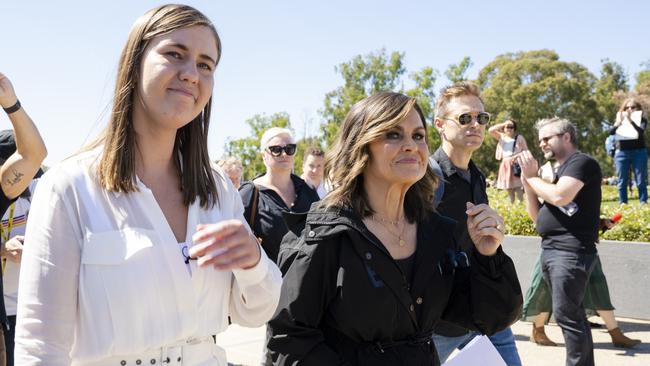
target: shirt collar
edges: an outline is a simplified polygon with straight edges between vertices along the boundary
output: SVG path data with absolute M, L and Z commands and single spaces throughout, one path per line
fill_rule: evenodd
M 448 156 L 442 148 L 443 147 L 439 147 L 433 155 L 434 159 L 438 162 L 445 176 L 448 177 L 458 173 L 458 169 L 451 161 Z M 473 175 L 479 172 L 477 168 L 471 159 L 468 165 L 468 169 Z

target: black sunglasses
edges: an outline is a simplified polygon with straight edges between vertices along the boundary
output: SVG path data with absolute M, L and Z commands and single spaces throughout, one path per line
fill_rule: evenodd
M 457 121 L 461 125 L 466 125 L 471 123 L 475 116 L 477 121 L 480 125 L 485 125 L 489 122 L 491 117 L 489 113 L 485 112 L 480 112 L 478 113 L 463 113 L 459 115 L 455 118 L 445 118 L 447 119 Z
M 288 144 L 284 146 L 276 145 L 267 147 L 267 150 L 272 156 L 277 157 L 281 156 L 283 150 L 285 152 L 287 156 L 292 156 L 295 154 L 297 145 L 295 144 Z
M 639 107 L 635 105 L 630 105 L 632 106 L 627 106 L 622 109 L 624 110 L 638 110 L 639 108 Z
M 555 137 L 564 135 L 566 133 L 560 133 L 545 137 L 541 138 L 537 141 L 541 144 L 547 144 L 549 140 L 550 140 Z

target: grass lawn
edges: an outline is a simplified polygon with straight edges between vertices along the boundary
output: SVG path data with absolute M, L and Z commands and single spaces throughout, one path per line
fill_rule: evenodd
M 610 217 L 616 213 L 622 214 L 622 218 L 616 226 L 602 235 L 600 239 L 645 242 L 650 242 L 650 205 L 641 205 L 638 200 L 638 192 L 636 191 L 628 197 L 628 205 L 619 205 L 617 191 L 615 186 L 602 186 L 603 194 L 601 208 L 601 217 Z M 491 206 L 495 209 L 504 217 L 508 235 L 529 235 L 534 236 L 538 235 L 532 222 L 526 212 L 524 204 L 519 202 L 511 204 L 505 191 L 498 190 L 494 188 L 487 188 Z

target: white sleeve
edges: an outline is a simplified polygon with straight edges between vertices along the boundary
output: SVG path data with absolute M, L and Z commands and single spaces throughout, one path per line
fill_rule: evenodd
M 260 326 L 267 322 L 273 315 L 279 301 L 282 279 L 281 273 L 276 264 L 267 257 L 264 251 L 260 247 L 261 257 L 257 265 L 249 269 L 244 269 L 233 270 L 233 277 L 230 301 L 230 315 L 232 322 L 245 326 L 252 327 Z M 237 191 L 233 190 L 234 196 L 232 197 L 234 217 L 246 223 L 243 216 L 244 210 L 243 204 Z
M 32 201 L 29 219 L 27 225 L 20 274 L 16 332 L 15 339 L 15 365 L 41 365 L 56 366 L 71 365 L 70 353 L 73 342 L 75 325 L 77 320 L 77 306 L 81 232 L 78 217 L 68 203 L 73 201 L 72 197 L 66 200 L 55 182 L 62 177 L 52 172 L 42 179 Z

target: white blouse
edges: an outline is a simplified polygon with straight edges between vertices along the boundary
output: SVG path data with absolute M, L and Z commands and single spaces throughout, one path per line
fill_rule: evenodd
M 188 271 L 176 239 L 152 193 L 145 185 L 138 181 L 139 192 L 125 194 L 105 191 L 97 182 L 94 165 L 100 153 L 96 150 L 66 160 L 43 176 L 33 198 L 22 260 L 16 333 L 15 364 L 20 365 L 68 365 L 101 360 L 115 355 L 134 354 L 176 343 L 189 337 L 204 337 L 218 334 L 227 328 L 229 315 L 232 322 L 247 326 L 260 326 L 271 318 L 279 300 L 282 278 L 277 266 L 263 254 L 259 264 L 248 270 L 218 271 L 212 268 L 198 268 L 195 261 L 190 261 L 191 275 Z M 201 208 L 197 199 L 189 208 L 186 239 L 189 244 L 198 223 L 214 223 L 227 219 L 239 219 L 244 222 L 243 207 L 239 194 L 225 174 L 215 167 L 215 177 L 218 193 L 218 204 L 208 209 Z M 225 364 L 224 352 L 220 352 L 222 360 L 218 364 Z

